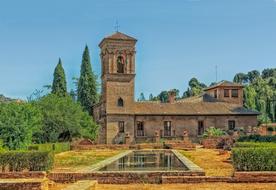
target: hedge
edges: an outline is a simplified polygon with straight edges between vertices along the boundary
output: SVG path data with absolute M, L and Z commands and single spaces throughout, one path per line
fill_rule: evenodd
M 32 171 L 47 171 L 51 169 L 53 165 L 54 161 L 54 157 L 52 152 L 50 151 L 1 151 L 0 154 L 0 169 L 1 171 L 5 171 L 7 170 L 12 172 L 13 171 L 21 171 L 25 170 Z
M 236 142 L 234 146 L 237 147 L 243 148 L 244 147 L 248 148 L 252 147 L 250 148 L 259 147 L 276 147 L 276 143 L 270 142 Z
M 232 151 L 232 157 L 234 168 L 238 171 L 276 171 L 276 147 L 257 147 L 253 148 L 233 148 Z
M 241 142 L 249 142 L 247 141 L 252 142 L 275 142 L 276 144 L 276 135 L 263 136 L 259 135 L 247 135 L 249 136 L 244 136 L 238 137 L 240 138 L 236 141 Z
M 58 153 L 68 151 L 70 150 L 70 143 L 66 142 L 67 143 L 55 143 L 39 144 L 34 144 L 29 146 L 28 149 L 28 150 L 32 150 L 47 151 L 53 151 L 54 153 Z

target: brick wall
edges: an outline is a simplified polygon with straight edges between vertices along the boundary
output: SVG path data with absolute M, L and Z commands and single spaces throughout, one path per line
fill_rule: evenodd
M 23 179 L 21 178 L 28 179 L 34 178 L 38 179 L 45 178 L 46 176 L 46 172 L 3 172 L 5 173 L 0 172 L 0 179 Z
M 46 179 L 8 179 L 10 180 L 6 179 L 4 180 L 0 179 L 0 190 L 48 190 L 48 180 Z

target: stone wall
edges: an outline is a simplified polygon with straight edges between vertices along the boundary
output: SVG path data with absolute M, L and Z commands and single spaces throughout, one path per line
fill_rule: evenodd
M 228 120 L 236 120 L 236 128 L 245 128 L 245 130 L 250 126 L 257 126 L 257 121 L 256 116 L 135 116 L 135 127 L 137 121 L 144 121 L 145 136 L 150 138 L 154 137 L 155 131 L 164 131 L 164 121 L 172 121 L 172 135 L 176 137 L 183 137 L 183 131 L 186 130 L 189 136 L 192 140 L 198 140 L 198 121 L 204 121 L 204 125 L 205 129 L 210 127 L 214 127 L 219 128 L 223 130 L 228 130 Z M 162 133 L 161 136 L 162 138 Z

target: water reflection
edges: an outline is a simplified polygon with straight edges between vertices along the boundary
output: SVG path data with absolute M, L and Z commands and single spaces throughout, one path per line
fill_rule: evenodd
M 104 167 L 104 168 L 100 169 L 100 171 L 164 171 L 175 170 L 179 171 L 182 170 L 187 170 L 187 169 L 183 163 L 177 158 L 173 152 L 169 151 L 133 151 L 133 152 Z

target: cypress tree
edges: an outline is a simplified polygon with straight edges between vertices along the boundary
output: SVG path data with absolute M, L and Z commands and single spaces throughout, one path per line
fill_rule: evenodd
M 59 59 L 58 63 L 54 71 L 54 77 L 52 87 L 52 93 L 58 95 L 56 96 L 65 97 L 67 94 L 67 90 L 66 79 L 64 70 L 62 66 L 62 62 L 60 58 Z
M 78 100 L 85 110 L 92 114 L 92 105 L 96 103 L 98 98 L 97 91 L 97 79 L 95 74 L 93 73 L 91 64 L 88 46 L 86 45 L 85 49 L 83 53 L 82 60 L 80 75 L 79 79 L 78 84 L 77 96 Z

